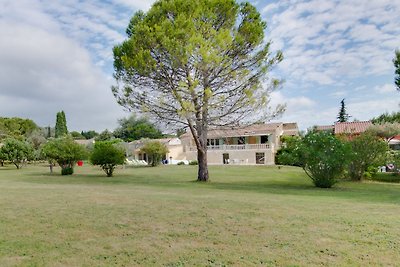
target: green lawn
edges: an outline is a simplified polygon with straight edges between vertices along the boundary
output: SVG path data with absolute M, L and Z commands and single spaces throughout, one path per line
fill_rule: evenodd
M 77 167 L 73 176 L 63 177 L 56 173 L 50 175 L 45 166 L 29 166 L 21 171 L 10 167 L 0 168 L 0 266 L 163 266 L 244 266 L 255 265 L 278 266 L 314 266 L 318 265 L 341 266 L 397 266 L 400 262 L 400 185 L 369 182 L 361 183 L 341 182 L 331 189 L 315 189 L 301 169 L 288 167 L 215 166 L 210 168 L 212 182 L 204 184 L 194 182 L 197 166 L 162 166 L 155 168 L 137 168 L 117 169 L 115 178 L 107 178 L 99 168 L 89 166 Z

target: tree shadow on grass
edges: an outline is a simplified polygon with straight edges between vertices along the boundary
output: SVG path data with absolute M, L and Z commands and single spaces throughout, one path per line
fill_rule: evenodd
M 50 173 L 36 171 L 24 173 L 18 180 L 30 183 L 72 185 L 76 184 L 85 185 L 110 185 L 145 186 L 147 187 L 197 191 L 201 194 L 201 190 L 215 190 L 216 192 L 225 191 L 251 193 L 270 194 L 300 196 L 315 197 L 323 197 L 335 199 L 351 199 L 355 201 L 372 202 L 380 202 L 400 204 L 400 187 L 379 184 L 357 183 L 346 181 L 340 182 L 330 189 L 317 188 L 306 178 L 298 173 L 281 179 L 275 175 L 265 177 L 253 177 L 252 180 L 245 180 L 239 175 L 230 177 L 222 176 L 217 176 L 209 182 L 196 182 L 191 174 L 164 174 L 160 168 L 158 172 L 146 173 L 130 173 L 118 172 L 112 177 L 108 177 L 100 171 L 97 173 L 79 173 L 69 176 L 63 176 L 57 172 Z

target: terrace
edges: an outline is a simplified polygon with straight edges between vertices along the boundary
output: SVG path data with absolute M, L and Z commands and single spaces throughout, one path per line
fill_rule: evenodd
M 213 145 L 207 146 L 207 148 L 209 151 L 214 150 L 229 151 L 227 150 L 263 150 L 272 148 L 272 146 L 270 144 L 266 143 L 262 144 L 245 144 L 225 145 Z M 197 151 L 197 148 L 194 146 L 190 146 L 189 149 L 189 151 Z

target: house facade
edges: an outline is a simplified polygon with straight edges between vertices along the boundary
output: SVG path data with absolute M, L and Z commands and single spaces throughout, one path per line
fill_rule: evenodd
M 298 128 L 297 123 L 269 123 L 267 124 L 257 124 L 244 127 L 217 128 L 209 130 L 207 142 L 208 149 L 207 156 L 208 164 L 213 165 L 231 164 L 252 165 L 274 165 L 275 154 L 281 146 L 280 137 L 287 135 L 293 136 L 298 135 Z M 187 164 L 191 161 L 197 160 L 197 148 L 190 132 L 187 132 L 179 138 L 173 138 L 155 139 L 150 141 L 158 141 L 166 145 L 169 151 L 164 157 L 168 164 L 176 164 L 182 161 Z M 137 160 L 143 160 L 147 161 L 147 155 L 141 152 L 141 149 L 147 140 L 138 140 L 128 144 L 128 153 L 131 158 Z
M 147 141 L 157 141 L 163 144 L 168 148 L 169 152 L 164 156 L 163 160 L 167 160 L 169 164 L 170 163 L 175 164 L 181 161 L 186 161 L 186 157 L 181 139 L 173 137 L 174 138 L 152 139 L 144 139 L 135 141 L 128 143 L 128 156 L 136 160 L 141 160 L 148 161 L 147 155 L 141 151 L 141 149 Z
M 208 147 L 207 152 L 207 160 L 209 165 L 235 164 L 248 165 L 273 165 L 276 151 L 281 147 L 280 137 L 284 135 L 298 135 L 298 128 L 296 123 L 270 123 L 268 124 L 259 124 L 243 127 L 209 129 L 207 143 Z M 197 160 L 197 150 L 193 139 L 190 133 L 185 133 L 181 138 L 186 156 L 186 160 Z

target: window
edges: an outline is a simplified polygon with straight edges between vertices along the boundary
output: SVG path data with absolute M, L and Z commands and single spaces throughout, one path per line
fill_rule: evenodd
M 256 153 L 256 164 L 265 164 L 265 153 Z
M 207 146 L 218 146 L 219 144 L 219 139 L 207 139 Z
M 270 136 L 267 135 L 263 135 L 265 136 L 261 136 L 261 142 L 259 143 L 264 144 L 268 143 L 268 137 Z
M 238 137 L 238 144 L 245 144 L 245 137 Z
M 223 153 L 223 164 L 229 164 L 229 153 Z

